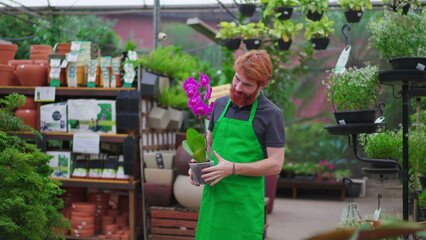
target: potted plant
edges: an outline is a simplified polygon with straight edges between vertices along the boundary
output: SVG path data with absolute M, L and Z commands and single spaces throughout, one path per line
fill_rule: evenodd
M 299 32 L 303 27 L 303 24 L 301 23 L 295 25 L 291 20 L 282 21 L 276 20 L 278 19 L 273 19 L 273 29 L 269 29 L 269 35 L 273 37 L 275 40 L 279 49 L 282 50 L 288 50 L 291 44 L 293 39 Z
M 426 64 L 426 23 L 425 19 L 426 15 L 426 10 L 421 15 L 414 12 L 403 16 L 395 12 L 389 11 L 384 11 L 384 16 L 376 20 L 371 19 L 367 27 L 372 31 L 372 35 L 369 40 L 369 46 L 377 48 L 380 57 L 390 61 L 393 69 L 416 69 L 418 63 Z
M 360 21 L 362 17 L 365 10 L 368 9 L 372 9 L 372 5 L 370 1 L 371 0 L 339 0 L 339 3 L 341 6 L 345 11 L 345 17 L 349 23 L 356 23 Z
M 256 8 L 256 3 L 258 3 L 258 1 L 256 0 L 239 0 L 240 4 L 238 4 L 238 9 L 240 14 L 244 17 L 251 17 L 254 15 Z
M 298 2 L 295 0 L 262 0 L 262 4 L 266 4 L 264 9 L 263 12 L 263 17 L 265 18 L 268 16 L 272 15 L 272 14 L 280 20 L 287 20 L 291 18 L 293 11 L 293 7 L 297 5 Z
M 326 87 L 326 93 L 328 101 L 332 103 L 337 123 L 343 123 L 342 121 L 347 124 L 354 123 L 361 123 L 374 122 L 376 117 L 376 109 L 373 108 L 376 104 L 377 96 L 380 92 L 380 87 L 377 70 L 379 69 L 375 66 L 366 65 L 368 66 L 361 68 L 351 67 L 342 73 L 331 72 L 327 78 L 327 80 L 322 82 Z
M 309 20 L 315 21 L 319 21 L 322 17 L 325 12 L 328 12 L 328 0 L 299 0 L 299 11 L 303 13 Z
M 12 94 L 0 99 L 0 177 L 1 184 L 0 199 L 0 217 L 1 221 L 0 232 L 0 239 L 65 239 L 65 236 L 59 233 L 58 229 L 69 229 L 70 225 L 69 221 L 65 220 L 62 215 L 58 210 L 63 207 L 63 200 L 59 197 L 63 192 L 59 187 L 60 182 L 49 177 L 54 170 L 47 165 L 51 157 L 42 152 L 34 145 L 26 142 L 18 137 L 8 135 L 5 131 L 19 131 L 28 130 L 21 120 L 13 116 L 13 109 L 25 103 L 25 96 L 16 94 Z
M 254 49 L 258 49 L 259 48 L 262 41 L 261 39 L 262 35 L 266 32 L 266 28 L 264 23 L 263 22 L 259 22 L 257 23 L 250 23 L 242 25 L 240 25 L 240 32 L 247 49 L 248 50 Z
M 406 15 L 408 12 L 410 8 L 415 9 L 415 7 L 420 6 L 420 2 L 417 0 L 383 0 L 381 1 L 384 5 L 385 4 L 389 5 L 393 11 L 401 13 L 402 15 Z
M 168 112 L 170 121 L 167 126 L 167 129 L 174 130 L 179 130 L 182 124 L 184 117 L 184 109 L 187 109 L 187 99 L 186 94 L 184 90 L 177 87 L 178 86 L 174 86 L 170 88 L 163 90 L 158 99 L 159 104 L 164 107 L 167 107 Z
M 306 30 L 304 35 L 306 39 L 311 41 L 313 46 L 315 50 L 321 50 L 326 49 L 330 41 L 329 36 L 330 33 L 334 33 L 334 29 L 332 27 L 334 23 L 334 21 L 330 21 L 327 16 L 325 16 L 319 21 L 315 21 L 307 20 L 306 26 Z
M 224 40 L 225 47 L 229 50 L 233 51 L 239 48 L 241 42 L 241 38 L 239 36 L 241 35 L 240 30 L 237 26 L 235 22 L 220 22 L 218 26 L 220 28 L 217 34 L 216 33 L 216 38 L 220 38 Z

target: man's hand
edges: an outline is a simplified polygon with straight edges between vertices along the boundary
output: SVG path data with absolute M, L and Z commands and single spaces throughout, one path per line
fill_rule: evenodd
M 188 172 L 189 178 L 190 183 L 195 186 L 201 186 L 198 184 L 194 184 L 193 179 L 193 177 L 191 169 L 189 168 Z M 191 159 L 190 162 L 192 163 L 196 163 L 197 161 L 193 159 Z
M 214 181 L 209 185 L 212 186 L 214 185 L 224 178 L 230 175 L 232 175 L 233 171 L 233 162 L 223 159 L 215 150 L 214 153 L 219 163 L 215 166 L 209 167 L 202 170 L 203 174 L 202 176 L 205 182 L 207 182 Z

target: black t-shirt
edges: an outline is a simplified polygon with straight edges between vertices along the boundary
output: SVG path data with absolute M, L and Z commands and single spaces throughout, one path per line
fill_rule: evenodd
M 263 95 L 262 90 L 259 97 L 259 101 L 255 116 L 253 120 L 253 128 L 264 153 L 265 159 L 267 156 L 266 147 L 285 147 L 285 133 L 284 129 L 285 125 L 283 114 L 279 108 Z M 227 112 L 224 117 L 228 118 L 248 121 L 252 105 L 239 107 L 231 102 Z M 214 109 L 211 115 L 211 119 L 208 128 L 208 130 L 213 132 L 214 126 L 217 120 L 218 120 L 230 98 L 229 95 L 216 99 Z

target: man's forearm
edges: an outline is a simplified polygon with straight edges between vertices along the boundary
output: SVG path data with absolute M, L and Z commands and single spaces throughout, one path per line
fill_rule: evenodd
M 282 168 L 284 161 L 284 148 L 267 148 L 268 154 L 269 157 L 265 159 L 254 162 L 248 163 L 235 163 L 235 174 L 243 175 L 248 176 L 266 176 L 279 174 Z

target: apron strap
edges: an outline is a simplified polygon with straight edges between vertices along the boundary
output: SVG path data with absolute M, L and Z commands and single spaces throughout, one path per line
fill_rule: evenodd
M 256 99 L 256 100 L 252 105 L 249 119 L 248 121 L 252 123 L 255 116 L 258 105 L 259 98 L 260 96 L 260 92 Z M 218 120 L 222 119 L 225 115 L 232 101 L 230 98 L 227 103 Z

